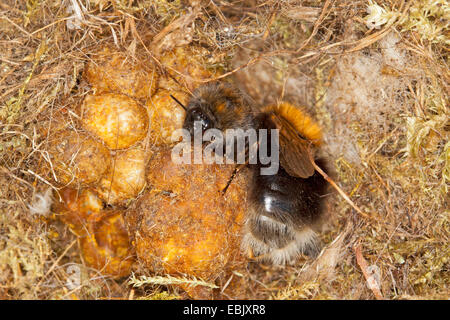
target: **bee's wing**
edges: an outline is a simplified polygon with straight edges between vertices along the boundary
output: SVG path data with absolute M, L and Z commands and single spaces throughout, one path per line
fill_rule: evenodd
M 310 160 L 308 152 L 308 140 L 302 138 L 292 125 L 288 121 L 272 112 L 272 119 L 279 130 L 280 154 L 280 163 L 289 175 L 302 178 L 307 178 L 313 175 L 315 170 Z

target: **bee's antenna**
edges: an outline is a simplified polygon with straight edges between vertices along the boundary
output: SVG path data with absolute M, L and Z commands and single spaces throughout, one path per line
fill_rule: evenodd
M 176 98 L 171 94 L 170 93 L 170 97 L 176 102 L 186 111 L 187 111 L 187 108 Z

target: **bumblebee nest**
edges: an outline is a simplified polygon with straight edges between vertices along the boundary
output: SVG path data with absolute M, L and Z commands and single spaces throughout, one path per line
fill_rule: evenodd
M 153 61 L 157 68 L 163 68 L 165 53 L 179 47 L 197 46 L 202 48 L 202 63 L 216 79 L 220 73 L 246 90 L 259 105 L 283 99 L 305 107 L 324 128 L 324 153 L 334 168 L 332 178 L 364 214 L 359 213 L 337 193 L 327 196 L 327 219 L 321 239 L 327 245 L 318 259 L 283 268 L 265 267 L 252 263 L 233 275 L 236 296 L 252 299 L 431 299 L 448 298 L 449 246 L 449 201 L 450 159 L 448 95 L 448 12 L 445 1 L 327 1 L 231 1 L 215 4 L 209 1 L 63 1 L 51 4 L 37 1 L 19 2 L 6 0 L 0 3 L 2 43 L 0 90 L 0 248 L 0 299 L 97 299 L 101 298 L 176 299 L 184 297 L 177 284 L 205 287 L 213 285 L 198 278 L 165 274 L 146 274 L 140 268 L 128 279 L 113 279 L 90 267 L 81 257 L 77 239 L 51 210 L 52 190 L 59 188 L 49 177 L 51 139 L 63 128 L 72 127 L 79 119 L 69 106 L 80 104 L 93 89 L 83 77 L 83 68 L 102 47 L 111 47 L 131 62 Z M 172 75 L 188 93 L 192 81 L 181 73 Z M 138 90 L 149 92 L 145 78 Z M 141 93 L 128 91 L 125 95 Z

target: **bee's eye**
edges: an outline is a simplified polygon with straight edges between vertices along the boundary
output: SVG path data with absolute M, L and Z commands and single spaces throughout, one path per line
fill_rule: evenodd
M 199 117 L 198 121 L 201 122 L 202 128 L 203 131 L 210 128 L 211 124 L 210 120 L 206 117 L 202 115 L 202 116 Z
M 194 133 L 194 127 L 197 126 L 201 126 L 202 132 L 206 130 L 214 127 L 214 123 L 213 122 L 204 111 L 200 108 L 196 107 L 197 108 L 189 109 L 186 115 L 186 117 L 184 121 L 183 128 L 188 129 L 192 136 Z
M 204 131 L 212 127 L 212 122 L 207 115 L 206 115 L 199 109 L 194 109 L 189 112 L 189 113 L 186 118 L 185 123 L 185 127 L 192 128 L 193 128 L 196 122 L 200 124 L 202 129 L 202 131 Z

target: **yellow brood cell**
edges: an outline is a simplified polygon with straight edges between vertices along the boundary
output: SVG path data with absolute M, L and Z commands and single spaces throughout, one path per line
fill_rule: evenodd
M 48 152 L 50 157 L 51 165 L 49 169 L 53 174 L 50 173 L 51 177 L 59 184 L 65 185 L 74 184 L 86 186 L 91 185 L 99 181 L 108 170 L 111 162 L 109 150 L 100 142 L 85 133 L 73 131 L 66 129 L 52 135 L 49 139 L 49 145 Z
M 116 209 L 104 209 L 103 204 L 94 192 L 90 189 L 84 189 L 78 190 L 70 188 L 65 188 L 60 191 L 62 201 L 55 204 L 54 210 L 78 237 L 83 258 L 87 265 L 100 271 L 104 274 L 117 278 L 125 277 L 131 272 L 131 268 L 135 260 L 132 246 L 130 245 L 128 233 L 124 219 L 125 211 Z
M 102 200 L 109 204 L 118 204 L 125 201 L 136 198 L 145 186 L 145 166 L 146 152 L 141 148 L 130 148 L 130 149 L 118 151 L 113 159 L 110 168 L 94 189 L 99 195 Z
M 185 110 L 172 99 L 170 95 L 172 95 L 179 100 L 182 104 L 187 105 L 189 98 L 189 94 L 183 91 L 181 87 L 177 86 L 174 90 L 159 89 L 153 97 L 148 100 L 147 104 L 150 120 L 150 138 L 153 143 L 158 146 L 172 143 L 172 135 L 175 130 L 182 128 L 185 116 Z
M 146 109 L 134 100 L 125 95 L 109 93 L 100 95 L 90 95 L 86 97 L 82 106 L 82 123 L 84 128 L 105 142 L 105 143 L 111 150 L 127 148 L 142 140 L 146 136 L 148 127 L 148 117 Z
M 157 89 L 159 75 L 154 65 L 150 63 L 143 63 L 123 52 L 120 52 L 108 47 L 106 47 L 92 55 L 91 59 L 85 68 L 84 77 L 92 86 L 97 94 L 113 92 L 120 93 L 139 99 L 146 99 L 152 95 Z

